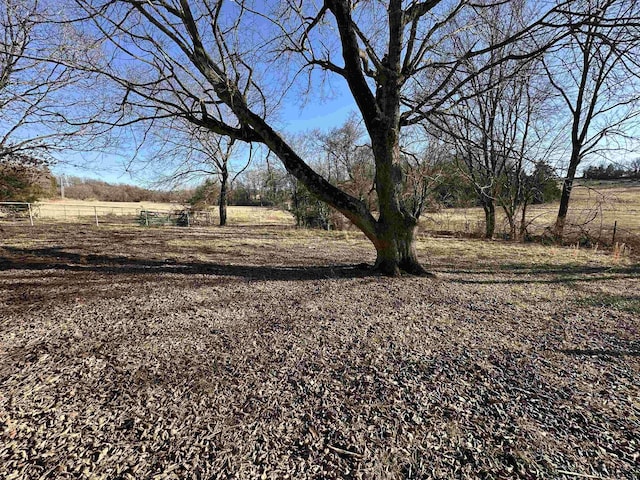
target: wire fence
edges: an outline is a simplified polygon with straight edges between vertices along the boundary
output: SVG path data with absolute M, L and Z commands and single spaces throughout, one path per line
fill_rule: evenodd
M 204 226 L 216 224 L 216 218 L 211 211 L 192 211 L 177 205 L 175 209 L 159 209 L 129 206 L 56 203 L 0 202 L 0 224 L 28 226 L 67 223 L 82 225 L 127 225 L 135 224 L 143 226 L 177 225 L 182 226 Z M 640 252 L 640 210 L 598 203 L 581 207 L 571 206 L 563 234 L 566 242 L 588 246 L 594 245 L 613 246 L 618 243 Z M 484 235 L 485 221 L 482 208 L 448 208 L 424 214 L 421 223 L 423 231 L 438 234 L 471 237 L 480 237 Z M 544 205 L 531 207 L 526 216 L 526 235 L 530 237 L 542 237 L 548 234 L 557 214 L 557 207 Z M 510 238 L 511 227 L 503 212 L 497 211 L 495 237 Z
M 563 234 L 566 243 L 578 243 L 582 246 L 613 246 L 617 243 L 626 245 L 640 252 L 640 209 L 635 209 L 592 206 L 582 208 L 570 207 Z M 445 209 L 435 212 L 424 214 L 422 224 L 424 231 L 438 234 L 471 237 L 482 237 L 485 233 L 485 224 L 484 211 L 480 208 L 457 208 L 455 209 Z M 557 207 L 537 206 L 528 211 L 525 220 L 525 238 L 551 236 L 558 211 Z M 509 239 L 511 235 L 511 226 L 503 211 L 496 211 L 496 220 L 495 237 Z M 519 232 L 522 219 L 519 215 L 516 219 L 518 232 Z
M 21 202 L 0 202 L 0 223 L 7 225 L 25 225 L 29 226 L 59 223 L 69 223 L 83 225 L 116 225 L 137 224 L 145 226 L 172 225 L 186 226 L 203 225 L 212 225 L 215 220 L 211 211 L 193 211 L 179 207 L 175 209 L 153 209 L 115 206 L 70 204 L 48 204 Z

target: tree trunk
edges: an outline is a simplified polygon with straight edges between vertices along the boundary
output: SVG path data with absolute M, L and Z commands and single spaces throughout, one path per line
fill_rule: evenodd
M 524 241 L 527 233 L 527 229 L 526 216 L 528 204 L 528 200 L 526 197 L 523 203 L 521 215 L 520 232 L 520 241 Z
M 483 208 L 485 215 L 485 238 L 490 239 L 494 238 L 496 224 L 495 207 L 493 200 L 489 198 L 485 198 L 482 203 Z
M 502 204 L 502 208 L 509 225 L 509 240 L 514 241 L 518 240 L 517 219 L 516 217 L 517 213 L 517 208 L 512 205 L 506 206 Z
M 510 233 L 509 234 L 510 238 L 508 239 L 515 242 L 518 238 L 518 234 L 517 229 L 516 220 L 514 215 L 507 215 L 507 219 L 509 224 Z
M 380 214 L 376 226 L 374 243 L 377 253 L 375 269 L 386 275 L 398 275 L 403 271 L 411 274 L 422 275 L 426 273 L 418 261 L 415 246 L 415 232 L 417 225 L 417 220 L 400 201 L 398 189 L 402 185 L 400 169 L 392 159 L 395 153 L 393 147 L 387 150 L 387 155 L 379 151 L 376 160 L 377 166 L 376 191 L 377 189 Z
M 229 176 L 228 171 L 225 164 L 221 171 L 221 186 L 219 198 L 219 214 L 220 218 L 219 225 L 224 226 L 226 225 L 227 217 L 227 199 L 228 177 Z
M 386 137 L 391 137 L 391 141 L 385 145 L 374 147 L 376 166 L 376 189 L 378 196 L 378 203 L 380 214 L 375 227 L 375 236 L 372 240 L 377 252 L 377 257 L 374 268 L 382 274 L 396 276 L 403 272 L 416 275 L 428 275 L 418 260 L 415 247 L 415 233 L 418 222 L 401 201 L 400 190 L 402 186 L 402 173 L 397 163 L 399 156 L 399 149 L 396 136 L 393 132 Z
M 415 240 L 414 238 L 416 226 L 410 224 L 395 228 L 379 224 L 378 240 L 374 243 L 377 253 L 376 261 L 374 268 L 381 273 L 386 275 L 397 276 L 404 272 L 415 275 L 430 275 L 421 265 L 418 259 L 415 247 Z
M 298 187 L 297 183 L 297 179 L 293 182 L 292 201 L 293 203 L 292 208 L 294 215 L 296 223 L 296 227 L 301 227 L 301 218 L 302 218 L 300 210 L 299 199 Z
M 579 161 L 574 153 L 571 158 L 569 168 L 565 179 L 563 185 L 558 214 L 554 228 L 554 234 L 557 240 L 561 240 L 563 236 L 565 227 L 571 193 L 576 172 Z

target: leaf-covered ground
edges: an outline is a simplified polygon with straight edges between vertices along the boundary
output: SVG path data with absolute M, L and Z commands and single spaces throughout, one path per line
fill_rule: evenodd
M 5 228 L 0 234 L 0 478 L 209 479 L 301 479 L 344 478 L 383 479 L 640 478 L 640 266 L 603 252 L 466 240 L 424 238 L 418 253 L 437 278 L 381 278 L 353 265 L 374 260 L 371 246 L 354 233 L 307 232 L 273 227 L 206 229 L 81 228 L 65 227 Z

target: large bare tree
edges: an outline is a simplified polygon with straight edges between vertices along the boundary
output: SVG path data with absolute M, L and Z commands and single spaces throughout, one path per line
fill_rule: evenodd
M 640 124 L 640 11 L 640 2 L 633 0 L 586 0 L 582 12 L 565 12 L 568 21 L 576 25 L 567 37 L 545 56 L 544 64 L 550 83 L 557 92 L 563 114 L 568 119 L 569 141 L 568 163 L 554 232 L 559 239 L 563 237 L 572 189 L 578 167 L 585 158 L 619 147 L 618 141 L 630 136 Z
M 485 56 L 487 52 L 506 44 L 520 42 L 524 48 L 509 58 L 529 56 L 524 40 L 550 29 L 563 36 L 566 18 L 558 14 L 572 7 L 573 1 L 543 2 L 548 9 L 539 13 L 534 21 L 496 39 L 490 44 L 480 42 L 457 58 L 452 47 L 458 31 L 451 27 L 455 18 L 464 18 L 463 28 L 471 30 L 483 22 L 483 13 L 503 1 L 444 0 L 367 2 L 351 0 L 327 0 L 321 3 L 285 1 L 270 2 L 206 0 L 74 0 L 90 23 L 83 35 L 93 35 L 106 53 L 102 62 L 82 67 L 109 77 L 123 88 L 123 95 L 113 113 L 123 119 L 132 108 L 140 118 L 181 117 L 216 134 L 243 141 L 263 144 L 278 157 L 285 167 L 315 195 L 341 212 L 367 236 L 377 251 L 376 269 L 387 274 L 426 273 L 417 257 L 413 239 L 418 221 L 404 201 L 401 144 L 401 128 L 414 126 L 439 109 L 455 101 L 461 88 L 488 65 L 466 76 L 456 75 L 466 60 Z M 292 88 L 314 96 L 318 79 L 337 77 L 350 91 L 368 135 L 374 159 L 377 208 L 373 211 L 362 201 L 334 185 L 313 170 L 276 129 L 276 114 L 279 103 Z M 534 48 L 539 51 L 549 46 L 545 43 Z

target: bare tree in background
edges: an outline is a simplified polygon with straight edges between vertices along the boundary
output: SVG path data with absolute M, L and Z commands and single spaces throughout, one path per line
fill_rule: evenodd
M 545 56 L 544 64 L 549 80 L 556 91 L 569 121 L 570 143 L 570 154 L 554 231 L 557 238 L 562 238 L 565 228 L 571 192 L 578 167 L 585 158 L 618 147 L 612 143 L 626 138 L 638 124 L 640 99 L 640 2 L 633 0 L 586 0 L 583 12 L 566 13 L 567 21 L 576 25 L 569 36 Z
M 321 150 L 326 157 L 326 171 L 321 173 L 332 183 L 366 204 L 370 209 L 374 208 L 375 200 L 373 195 L 374 189 L 374 161 L 371 146 L 368 141 L 364 127 L 355 115 L 351 115 L 342 126 L 331 129 L 325 133 L 315 132 Z
M 330 0 L 318 5 L 308 2 L 259 2 L 199 0 L 74 0 L 84 17 L 93 21 L 83 34 L 99 33 L 95 38 L 108 56 L 101 62 L 81 67 L 106 76 L 120 85 L 123 92 L 120 102 L 123 120 L 128 109 L 147 119 L 177 116 L 222 136 L 265 145 L 313 194 L 341 212 L 367 236 L 377 250 L 376 268 L 385 274 L 426 273 L 417 258 L 414 242 L 417 219 L 403 201 L 403 174 L 401 166 L 401 128 L 418 124 L 456 99 L 462 87 L 491 65 L 480 67 L 478 71 L 461 76 L 457 75 L 468 59 L 481 58 L 496 48 L 524 40 L 550 30 L 564 36 L 567 18 L 557 15 L 575 2 L 559 0 L 532 22 L 498 38 L 492 43 L 479 43 L 458 57 L 450 47 L 458 32 L 450 27 L 454 19 L 465 16 L 464 28 L 472 31 L 483 22 L 482 13 L 496 7 L 493 2 L 459 1 L 411 1 L 393 0 L 383 3 Z M 329 182 L 310 167 L 275 128 L 277 124 L 274 115 L 285 92 L 298 86 L 306 74 L 309 80 L 307 92 L 314 95 L 314 79 L 323 75 L 339 78 L 349 88 L 370 140 L 374 159 L 377 208 L 373 212 L 365 203 Z M 527 57 L 533 53 L 523 49 L 511 57 Z M 547 43 L 534 47 L 538 52 L 548 47 Z M 429 79 L 428 91 L 422 88 Z
M 229 188 L 237 176 L 243 172 L 249 165 L 251 158 L 251 152 L 247 153 L 245 160 L 241 161 L 239 157 L 240 148 L 235 138 L 213 134 L 210 130 L 182 121 L 175 121 L 168 123 L 162 131 L 158 130 L 156 134 L 164 134 L 160 139 L 150 142 L 158 148 L 151 154 L 153 158 L 152 163 L 160 163 L 163 169 L 170 171 L 164 175 L 163 183 L 168 183 L 172 185 L 182 185 L 195 179 L 215 179 L 220 185 L 218 198 L 219 216 L 219 226 L 226 226 Z M 234 173 L 231 161 L 236 157 L 243 165 Z
M 631 160 L 628 164 L 628 169 L 629 173 L 632 178 L 640 178 L 640 158 L 638 158 Z
M 517 214 L 524 197 L 525 171 L 533 166 L 543 131 L 539 128 L 545 95 L 544 86 L 540 84 L 536 68 L 539 64 L 535 57 L 521 58 L 517 53 L 523 46 L 516 44 L 505 44 L 486 53 L 485 58 L 478 57 L 464 61 L 459 76 L 471 78 L 459 91 L 460 99 L 447 111 L 429 118 L 432 124 L 452 146 L 461 171 L 470 181 L 474 188 L 485 215 L 485 238 L 493 238 L 496 228 L 496 212 L 501 206 L 509 223 L 511 239 L 518 237 Z M 483 23 L 477 29 L 459 34 L 455 43 L 460 59 L 478 41 L 491 45 L 497 43 L 504 32 L 516 33 L 526 21 L 525 5 L 522 1 L 503 4 L 485 13 Z
M 538 73 L 539 62 L 533 62 L 520 70 L 518 74 L 510 78 L 506 83 L 499 116 L 500 124 L 497 130 L 497 148 L 504 159 L 505 167 L 503 174 L 497 178 L 496 201 L 504 213 L 509 226 L 509 239 L 516 240 L 524 236 L 527 227 L 526 210 L 541 182 L 545 181 L 540 170 L 546 159 L 555 152 L 556 133 L 553 129 L 553 123 L 547 120 L 549 89 Z

